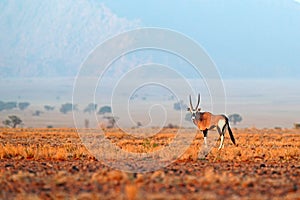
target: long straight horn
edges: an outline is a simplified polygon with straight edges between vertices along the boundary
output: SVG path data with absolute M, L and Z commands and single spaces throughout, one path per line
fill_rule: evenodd
M 198 99 L 197 104 L 195 109 L 197 109 L 200 103 L 200 92 L 198 95 Z
M 193 110 L 192 100 L 191 99 L 191 95 L 189 95 L 190 105 L 190 109 Z

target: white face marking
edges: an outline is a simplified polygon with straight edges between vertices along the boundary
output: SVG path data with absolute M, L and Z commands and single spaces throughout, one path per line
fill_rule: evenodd
M 192 111 L 192 114 L 191 119 L 194 120 L 196 119 L 196 111 Z
M 197 113 L 199 111 L 195 110 L 190 110 L 191 114 L 191 119 L 194 121 L 196 119 Z

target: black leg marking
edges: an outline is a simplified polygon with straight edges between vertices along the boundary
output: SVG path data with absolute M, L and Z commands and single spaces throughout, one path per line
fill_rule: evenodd
M 227 125 L 228 124 L 225 124 L 222 129 L 222 134 L 225 135 L 225 130 L 227 129 L 225 129 Z
M 220 136 L 223 134 L 223 133 L 220 128 L 221 127 L 217 126 L 217 129 Z

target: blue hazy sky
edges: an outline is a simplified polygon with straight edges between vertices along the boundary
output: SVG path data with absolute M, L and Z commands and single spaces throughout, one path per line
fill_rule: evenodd
M 240 1 L 240 0 L 221 1 L 213 0 L 204 0 L 182 1 L 184 0 L 162 1 L 157 0 L 149 1 L 122 1 L 104 1 L 105 5 L 122 17 L 141 20 L 142 24 L 146 26 L 150 26 L 168 28 L 176 30 L 194 39 L 205 48 L 208 53 L 215 62 L 220 70 L 222 76 L 229 78 L 300 78 L 300 3 L 290 0 L 263 1 L 255 0 Z
M 89 52 L 105 39 L 120 32 L 140 27 L 158 27 L 172 29 L 188 36 L 196 41 L 205 49 L 217 66 L 223 78 L 300 78 L 300 3 L 293 0 L 247 0 L 243 1 L 237 0 L 224 1 L 210 0 L 195 0 L 185 1 L 181 0 L 147 1 L 134 0 L 128 1 L 98 0 L 76 1 L 67 0 L 63 1 L 58 0 L 48 1 L 0 1 L 0 77 L 21 76 L 75 76 L 80 65 Z

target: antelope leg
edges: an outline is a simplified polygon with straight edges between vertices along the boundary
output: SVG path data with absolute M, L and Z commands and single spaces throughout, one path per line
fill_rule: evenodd
M 221 138 L 220 145 L 218 149 L 219 151 L 224 145 L 224 135 L 222 133 Z

